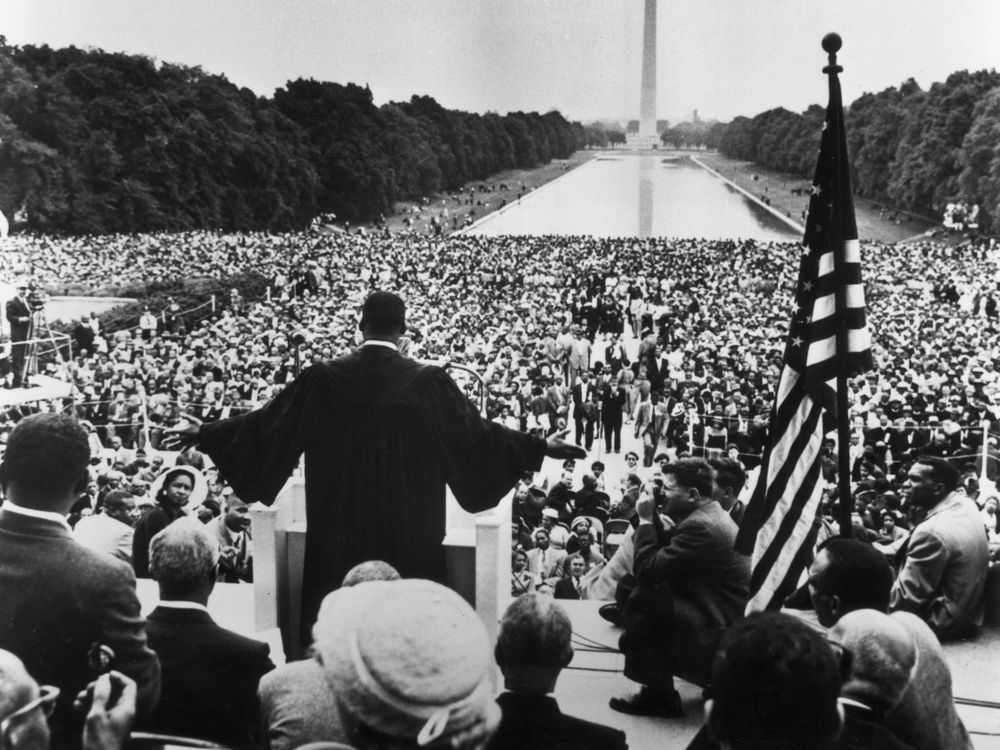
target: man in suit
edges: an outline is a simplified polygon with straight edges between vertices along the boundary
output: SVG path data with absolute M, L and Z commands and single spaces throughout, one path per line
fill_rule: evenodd
M 520 750 L 525 747 L 540 750 L 623 750 L 627 749 L 626 736 L 622 731 L 563 714 L 552 696 L 560 671 L 569 664 L 573 657 L 571 622 L 563 608 L 548 596 L 531 593 L 515 599 L 504 613 L 495 649 L 496 660 L 502 672 L 506 691 L 496 699 L 502 710 L 501 722 L 491 745 L 492 750 Z
M 621 384 L 607 383 L 601 391 L 601 419 L 604 431 L 605 447 L 605 453 L 620 453 L 621 447 L 621 432 L 624 406 L 627 400 L 627 392 Z
M 674 674 L 703 687 L 708 684 L 713 655 L 725 629 L 742 616 L 748 595 L 750 561 L 733 549 L 738 526 L 714 498 L 714 470 L 703 459 L 681 459 L 663 468 L 663 491 L 667 514 L 676 524 L 664 543 L 653 522 L 657 503 L 647 491 L 642 493 L 636 506 L 639 523 L 633 535 L 634 551 L 633 571 L 637 584 L 624 605 L 625 630 L 618 644 L 625 657 L 624 675 L 642 686 L 638 694 L 610 699 L 612 709 L 635 715 L 677 717 L 683 714 L 680 697 L 673 685 Z
M 23 343 L 29 338 L 31 317 L 31 310 L 26 298 L 28 287 L 24 282 L 18 284 L 16 295 L 6 303 L 5 309 L 8 322 L 10 326 L 11 354 L 11 364 L 13 372 L 12 387 L 18 388 L 23 385 L 27 344 Z
M 582 445 L 589 451 L 593 445 L 595 424 L 597 419 L 597 414 L 595 410 L 587 408 L 595 391 L 595 387 L 590 381 L 590 375 L 586 369 L 579 372 L 579 381 L 572 387 L 573 411 L 573 416 L 575 424 L 575 440 L 578 445 Z
M 150 644 L 160 657 L 163 671 L 161 701 L 148 720 L 137 722 L 137 728 L 149 731 L 195 737 L 239 748 L 261 745 L 261 725 L 256 693 L 260 677 L 274 668 L 267 644 L 232 632 L 217 625 L 208 612 L 207 603 L 217 578 L 220 553 L 218 542 L 198 520 L 182 517 L 154 536 L 150 544 L 150 573 L 159 585 L 160 602 L 150 614 L 147 626 Z
M 925 620 L 941 641 L 969 635 L 982 624 L 984 613 L 983 596 L 989 560 L 989 548 L 982 521 L 972 500 L 956 491 L 959 480 L 958 470 L 949 462 L 938 457 L 922 456 L 911 466 L 904 489 L 907 493 L 907 503 L 928 511 L 925 519 L 915 527 L 901 554 L 904 560 L 891 593 L 890 610 L 912 612 Z
M 553 593 L 555 599 L 568 599 L 577 600 L 581 599 L 581 578 L 587 570 L 587 564 L 581 554 L 575 553 L 568 558 L 567 568 L 569 575 L 558 579 L 555 585 Z
M 558 550 L 551 548 L 549 531 L 539 526 L 531 534 L 535 546 L 527 551 L 529 571 L 535 576 L 537 584 L 556 577 L 558 567 L 566 556 L 565 550 Z
M 71 416 L 46 413 L 23 418 L 11 432 L 0 469 L 0 480 L 7 498 L 0 512 L 0 646 L 18 656 L 35 679 L 61 689 L 51 720 L 52 747 L 79 747 L 83 718 L 72 709 L 75 696 L 95 678 L 103 665 L 97 662 L 103 653 L 113 652 L 108 665 L 137 682 L 139 713 L 148 712 L 159 698 L 160 670 L 156 655 L 147 646 L 145 629 L 131 566 L 110 556 L 86 548 L 73 541 L 66 517 L 88 480 L 89 446 L 87 432 Z

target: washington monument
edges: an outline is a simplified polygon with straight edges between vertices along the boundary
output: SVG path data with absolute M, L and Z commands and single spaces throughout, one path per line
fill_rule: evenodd
M 643 49 L 641 74 L 640 113 L 638 133 L 628 135 L 627 142 L 630 147 L 641 149 L 657 148 L 659 144 L 657 129 L 656 100 L 656 0 L 644 0 L 645 4 L 643 36 Z

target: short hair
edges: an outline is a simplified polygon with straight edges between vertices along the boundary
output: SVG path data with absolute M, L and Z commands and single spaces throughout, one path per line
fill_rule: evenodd
M 102 504 L 106 511 L 113 510 L 122 510 L 128 508 L 127 500 L 134 500 L 133 494 L 127 490 L 112 490 L 105 495 Z
M 711 684 L 714 702 L 709 721 L 710 730 L 717 740 L 729 743 L 732 748 L 785 748 L 789 750 L 808 750 L 821 748 L 838 733 L 840 726 L 838 707 L 841 678 L 839 660 L 823 636 L 800 620 L 777 612 L 759 612 L 734 625 L 725 635 L 714 659 Z
M 631 456 L 635 458 L 638 461 L 639 457 L 637 453 L 633 451 L 629 451 L 625 454 L 624 458 L 627 459 Z
M 550 597 L 531 592 L 515 599 L 506 610 L 500 623 L 495 652 L 501 668 L 512 665 L 542 668 L 560 668 L 566 665 L 572 656 L 572 624 L 565 610 Z
M 696 458 L 682 458 L 668 464 L 661 472 L 665 475 L 672 475 L 680 486 L 689 489 L 696 489 L 703 498 L 710 498 L 713 493 L 715 480 L 712 468 L 704 459 Z
M 372 332 L 378 334 L 389 334 L 399 331 L 404 333 L 406 329 L 405 316 L 405 303 L 402 298 L 395 294 L 389 292 L 377 291 L 368 296 L 363 304 L 360 325 L 361 330 L 367 328 Z
M 951 492 L 958 486 L 960 479 L 960 475 L 958 469 L 950 462 L 940 457 L 923 455 L 914 460 L 914 465 L 921 464 L 931 467 L 929 476 L 933 482 L 943 484 L 947 492 Z
M 158 582 L 179 589 L 187 589 L 208 576 L 219 560 L 220 554 L 219 542 L 209 533 L 201 522 L 192 517 L 183 517 L 174 521 L 153 537 L 150 543 L 149 568 L 151 577 Z
M 709 463 L 715 473 L 715 483 L 721 487 L 732 489 L 734 494 L 738 494 L 743 488 L 746 482 L 747 476 L 746 472 L 739 462 L 726 457 L 718 457 L 710 460 Z
M 399 580 L 401 577 L 398 571 L 390 564 L 381 560 L 370 560 L 358 564 L 349 570 L 342 581 L 341 586 L 348 587 L 370 581 L 380 581 Z
M 843 613 L 860 609 L 874 609 L 884 613 L 888 610 L 890 594 L 894 579 L 893 571 L 884 555 L 869 543 L 854 538 L 832 537 L 822 542 L 816 553 L 825 552 L 829 563 L 819 580 L 814 581 L 814 586 L 826 596 L 836 595 L 840 599 Z
M 5 489 L 9 482 L 14 482 L 20 487 L 38 495 L 61 493 L 70 489 L 79 481 L 89 465 L 90 451 L 87 432 L 75 418 L 66 414 L 41 413 L 21 419 L 10 433 L 0 468 L 0 481 Z

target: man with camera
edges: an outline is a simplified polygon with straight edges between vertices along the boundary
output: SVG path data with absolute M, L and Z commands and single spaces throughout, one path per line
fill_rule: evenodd
M 24 386 L 25 376 L 25 362 L 27 346 L 26 341 L 30 338 L 31 320 L 31 307 L 26 294 L 29 288 L 27 283 L 21 281 L 17 287 L 17 291 L 14 297 L 6 303 L 6 317 L 10 327 L 12 380 L 11 387 L 18 388 Z

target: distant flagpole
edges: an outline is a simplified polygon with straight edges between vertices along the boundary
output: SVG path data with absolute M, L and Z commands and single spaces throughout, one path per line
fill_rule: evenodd
M 860 253 L 851 192 L 841 96 L 836 55 L 842 44 L 839 35 L 829 33 L 822 41 L 828 57 L 829 98 L 801 252 L 799 272 L 781 376 L 771 417 L 769 445 L 762 461 L 761 470 L 737 540 L 737 549 L 752 556 L 749 611 L 778 608 L 797 585 L 802 572 L 811 560 L 818 529 L 817 512 L 822 494 L 821 465 L 822 444 L 827 433 L 837 427 L 839 489 L 841 533 L 850 534 L 851 509 L 847 378 L 873 367 L 861 276 Z

